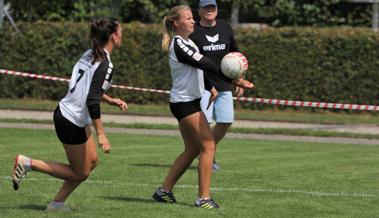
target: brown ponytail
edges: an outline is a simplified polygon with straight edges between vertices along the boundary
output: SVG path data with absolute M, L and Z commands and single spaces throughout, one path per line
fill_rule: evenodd
M 106 57 L 103 49 L 104 49 L 110 38 L 111 34 L 117 32 L 117 28 L 119 24 L 118 20 L 106 18 L 101 18 L 91 24 L 90 37 L 90 45 L 93 53 L 93 57 L 92 64 L 93 64 L 98 61 L 104 61 Z

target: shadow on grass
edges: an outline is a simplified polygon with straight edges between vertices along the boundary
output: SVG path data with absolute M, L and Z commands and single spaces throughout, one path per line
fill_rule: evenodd
M 156 202 L 152 199 L 146 198 L 140 198 L 124 196 L 102 196 L 99 198 L 102 198 L 108 200 L 122 201 L 131 202 L 140 203 L 157 204 L 163 204 L 168 205 L 170 204 Z M 178 205 L 190 207 L 194 207 L 193 206 L 192 204 L 187 204 L 178 202 L 172 205 Z
M 171 168 L 172 165 L 164 164 L 158 164 L 142 163 L 137 163 L 135 164 L 131 164 L 132 166 L 143 167 L 149 167 L 164 168 Z M 187 169 L 190 170 L 197 170 L 197 167 L 193 166 L 191 166 Z
M 41 205 L 29 204 L 25 204 L 27 205 L 22 205 L 18 208 L 24 210 L 26 209 L 27 211 L 28 209 L 40 211 L 45 211 L 46 209 L 46 205 Z

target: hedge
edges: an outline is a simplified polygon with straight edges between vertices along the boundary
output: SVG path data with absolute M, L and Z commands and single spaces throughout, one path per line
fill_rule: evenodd
M 379 35 L 368 29 L 334 28 L 291 28 L 269 29 L 262 31 L 245 28 L 235 29 L 236 39 L 241 51 L 248 57 L 250 65 L 247 78 L 253 81 L 257 88 L 246 92 L 246 96 L 268 98 L 362 104 L 379 104 Z M 73 65 L 88 46 L 89 24 L 83 23 L 61 22 L 57 23 L 47 22 L 38 22 L 31 24 L 20 23 L 22 34 L 17 34 L 8 29 L 0 33 L 0 68 L 41 74 L 45 74 L 69 78 Z M 123 24 L 123 44 L 121 48 L 115 50 L 111 58 L 115 68 L 114 84 L 169 90 L 171 83 L 170 72 L 166 55 L 160 51 L 160 42 L 161 38 L 160 27 L 156 25 L 147 25 L 139 23 Z M 3 88 L 0 94 L 0 98 L 33 98 L 57 100 L 64 96 L 67 88 L 67 83 L 29 79 L 10 76 L 0 75 L 0 84 Z M 111 89 L 109 94 L 120 96 L 133 103 L 160 103 L 168 101 L 168 96 L 161 94 L 154 94 L 116 89 Z

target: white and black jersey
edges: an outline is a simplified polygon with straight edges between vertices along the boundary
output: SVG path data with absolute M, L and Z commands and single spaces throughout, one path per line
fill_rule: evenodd
M 175 35 L 170 43 L 169 52 L 169 61 L 172 79 L 172 84 L 170 103 L 187 102 L 201 97 L 205 87 L 209 91 L 213 86 L 207 78 L 204 78 L 203 70 L 214 72 L 219 71 L 219 67 L 214 63 L 199 53 L 199 50 L 195 44 L 189 39 L 183 39 L 180 35 Z
M 84 127 L 90 123 L 92 119 L 96 119 L 100 118 L 100 104 L 102 96 L 107 89 L 111 86 L 112 74 L 112 70 L 113 66 L 110 60 L 110 56 L 105 49 L 106 59 L 100 63 L 99 61 L 92 64 L 93 58 L 92 50 L 87 50 L 75 65 L 73 69 L 68 91 L 66 95 L 59 103 L 59 105 L 62 115 L 72 123 L 80 127 Z
M 209 27 L 201 26 L 199 22 L 196 23 L 194 32 L 188 37 L 199 47 L 200 53 L 210 59 L 219 66 L 220 66 L 222 58 L 229 52 L 237 52 L 238 50 L 237 44 L 236 44 L 233 31 L 229 24 L 221 20 L 217 20 L 215 26 Z M 206 75 L 214 82 L 215 88 L 219 91 L 231 91 L 232 89 L 231 79 L 230 79 L 223 75 L 221 71 L 214 73 L 205 71 Z

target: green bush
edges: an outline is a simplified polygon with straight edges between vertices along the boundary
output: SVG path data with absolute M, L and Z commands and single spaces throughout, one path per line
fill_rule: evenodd
M 267 98 L 333 102 L 342 103 L 377 104 L 379 95 L 378 88 L 379 70 L 379 35 L 365 29 L 319 29 L 309 28 L 305 29 L 287 28 L 281 28 L 259 33 L 249 30 L 243 30 L 237 31 L 238 35 L 237 41 L 239 42 L 241 49 L 249 58 L 252 68 L 250 75 L 257 88 L 250 95 Z
M 314 101 L 367 104 L 378 104 L 379 95 L 378 90 L 379 72 L 379 35 L 368 29 L 298 28 L 282 28 L 278 29 L 269 29 L 259 32 L 252 29 L 236 29 L 236 38 L 241 51 L 248 57 L 250 65 L 247 77 L 255 83 L 256 89 L 245 92 L 247 96 L 269 98 Z M 19 24 L 22 30 L 22 34 L 16 34 L 6 30 L 0 33 L 0 68 L 69 78 L 74 64 L 88 46 L 89 24 L 84 23 L 58 22 L 60 23 L 38 22 L 31 24 Z M 171 83 L 170 72 L 166 55 L 160 51 L 161 34 L 159 25 L 147 25 L 139 23 L 123 24 L 123 46 L 112 53 L 112 61 L 115 66 L 114 71 L 114 84 L 169 90 Z M 23 78 L 5 75 L 0 75 L 0 85 L 4 88 L 0 94 L 0 98 L 21 98 L 28 97 L 44 99 L 59 99 L 65 95 L 67 88 L 67 83 Z M 159 103 L 168 101 L 168 96 L 163 94 L 152 94 L 143 92 L 111 89 L 109 94 L 121 96 L 129 102 L 138 103 Z

